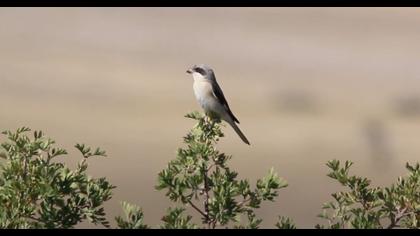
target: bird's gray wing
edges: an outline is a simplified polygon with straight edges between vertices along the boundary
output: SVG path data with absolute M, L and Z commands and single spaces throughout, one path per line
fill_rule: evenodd
M 235 117 L 229 107 L 228 103 L 225 98 L 223 93 L 220 87 L 216 81 L 212 81 L 212 89 L 215 96 L 219 101 L 225 108 L 226 110 L 233 120 L 239 124 L 239 120 Z

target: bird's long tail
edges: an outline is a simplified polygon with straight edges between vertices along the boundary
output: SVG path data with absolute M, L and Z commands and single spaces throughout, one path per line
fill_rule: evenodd
M 231 120 L 228 122 L 239 136 L 242 140 L 245 143 L 249 145 L 250 145 L 250 144 L 246 137 L 245 136 L 233 120 Z

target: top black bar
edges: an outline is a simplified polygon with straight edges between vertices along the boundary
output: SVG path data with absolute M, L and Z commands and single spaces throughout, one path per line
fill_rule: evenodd
M 64 0 L 0 0 L 0 6 L 17 7 L 58 7 L 62 6 L 77 7 L 156 7 L 160 6 L 173 7 L 266 7 L 270 6 L 287 7 L 399 7 L 420 6 L 420 0 L 352 0 L 276 0 L 223 0 L 155 0 L 150 0 L 148 1 L 142 0 Z

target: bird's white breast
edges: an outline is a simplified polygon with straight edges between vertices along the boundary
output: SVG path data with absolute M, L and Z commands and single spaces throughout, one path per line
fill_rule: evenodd
M 213 91 L 211 83 L 207 80 L 199 76 L 195 76 L 194 79 L 193 88 L 196 99 L 202 108 L 207 112 L 211 111 L 212 112 L 220 113 L 222 108 L 215 97 Z
M 202 108 L 206 110 L 209 109 L 209 104 L 211 101 L 213 96 L 212 93 L 213 93 L 212 90 L 211 85 L 209 82 L 205 81 L 197 81 L 195 80 L 193 84 L 193 88 L 195 96 L 198 102 Z
M 200 105 L 207 114 L 215 115 L 224 120 L 230 119 L 226 111 L 224 106 L 219 102 L 215 95 L 213 91 L 212 81 L 208 79 L 203 78 L 200 74 L 194 72 L 193 77 L 194 79 L 193 88 L 196 99 Z

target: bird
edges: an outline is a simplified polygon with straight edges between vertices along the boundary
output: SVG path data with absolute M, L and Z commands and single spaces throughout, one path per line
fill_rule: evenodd
M 203 64 L 198 65 L 194 65 L 187 70 L 186 72 L 192 75 L 194 80 L 193 85 L 193 90 L 197 101 L 204 111 L 207 116 L 211 118 L 217 118 L 226 121 L 234 130 L 237 133 L 244 143 L 250 145 L 250 143 L 246 137 L 242 132 L 237 125 L 241 122 L 234 116 L 222 91 L 216 80 L 215 74 L 213 70 L 210 66 Z

